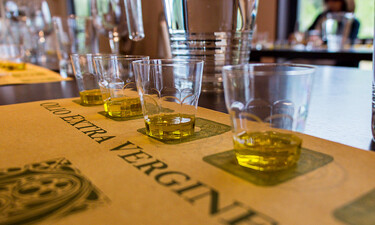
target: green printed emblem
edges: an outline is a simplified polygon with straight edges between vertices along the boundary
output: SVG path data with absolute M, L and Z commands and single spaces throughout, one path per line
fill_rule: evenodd
M 57 224 L 53 219 L 60 219 L 64 217 L 105 205 L 111 201 L 76 168 L 72 164 L 67 158 L 58 158 L 40 162 L 36 162 L 19 167 L 1 168 L 0 173 L 0 224 L 31 224 L 43 222 L 46 224 Z
M 273 172 L 264 172 L 258 171 L 243 167 L 238 164 L 233 150 L 228 151 L 207 156 L 203 158 L 204 161 L 229 173 L 242 179 L 252 183 L 259 186 L 272 186 L 277 185 L 312 171 L 325 165 L 333 161 L 333 157 L 322 153 L 302 148 L 300 158 L 297 164 L 293 167 L 286 170 L 279 171 Z
M 195 126 L 200 131 L 196 131 L 193 135 L 180 140 L 161 140 L 151 137 L 150 138 L 157 140 L 166 144 L 177 144 L 189 142 L 197 140 L 214 136 L 222 134 L 231 130 L 230 126 L 213 121 L 197 117 L 195 122 Z M 146 135 L 146 128 L 142 128 L 137 130 L 139 132 L 145 135 Z
M 347 224 L 356 225 L 371 225 L 375 224 L 375 188 L 369 192 L 361 196 L 355 200 L 339 208 L 334 211 L 334 216 L 341 221 Z

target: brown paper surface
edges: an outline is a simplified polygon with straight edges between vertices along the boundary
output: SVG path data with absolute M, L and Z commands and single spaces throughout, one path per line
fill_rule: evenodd
M 9 71 L 2 69 L 0 69 L 0 85 L 21 84 L 42 83 L 62 81 L 67 80 L 71 80 L 71 78 L 62 78 L 59 73 L 57 73 L 42 67 L 27 63 L 26 65 L 26 69 L 24 70 L 17 70 Z
M 347 215 L 353 213 L 347 204 L 360 204 L 355 199 L 360 199 L 375 188 L 375 157 L 373 153 L 302 134 L 296 134 L 303 139 L 303 148 L 317 157 L 325 157 L 326 161 L 317 167 L 272 185 L 259 185 L 243 178 L 247 176 L 246 171 L 241 171 L 241 177 L 203 160 L 232 150 L 231 132 L 178 144 L 166 144 L 146 136 L 136 130 L 144 127 L 143 119 L 116 121 L 99 114 L 103 110 L 102 106 L 84 107 L 68 99 L 46 101 L 0 106 L 0 224 L 20 222 L 37 222 L 41 224 L 298 224 L 338 224 L 349 223 L 342 214 Z M 199 107 L 197 116 L 207 120 L 229 125 L 228 115 Z

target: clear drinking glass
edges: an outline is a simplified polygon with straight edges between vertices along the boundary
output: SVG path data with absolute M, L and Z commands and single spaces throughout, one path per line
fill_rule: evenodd
M 224 65 L 235 65 L 249 62 L 253 31 L 258 7 L 258 0 L 163 0 L 165 16 L 169 33 L 172 57 L 179 59 L 200 59 L 205 61 L 204 73 L 202 83 L 202 91 L 206 91 L 210 92 L 214 91 L 223 91 L 221 70 Z
M 112 117 L 132 117 L 142 115 L 142 111 L 140 99 L 136 88 L 135 77 L 133 73 L 133 69 L 132 62 L 136 60 L 146 60 L 150 58 L 147 56 L 125 55 L 116 55 L 101 54 L 93 56 L 96 72 L 98 74 L 99 84 L 103 99 L 105 112 Z
M 146 128 L 147 135 L 159 139 L 171 140 L 174 139 L 180 139 L 194 134 L 195 122 L 195 115 L 201 90 L 201 86 L 203 67 L 203 61 L 199 60 L 187 60 L 155 59 L 153 60 L 145 60 L 133 62 L 134 70 L 136 77 L 137 88 L 141 99 L 142 107 Z
M 326 17 L 326 19 L 323 24 L 323 38 L 327 40 L 327 49 L 330 51 L 337 51 L 341 49 L 343 49 L 344 46 L 347 42 L 351 28 L 352 23 L 354 18 L 354 14 L 352 13 L 347 13 L 342 12 L 338 13 L 328 13 Z
M 22 70 L 26 68 L 26 65 L 24 61 L 25 58 L 23 46 L 22 45 L 10 44 L 0 44 L 0 68 L 2 68 L 8 70 Z
M 91 17 L 80 17 L 71 15 L 67 18 L 53 17 L 54 30 L 56 34 L 56 42 L 57 54 L 59 59 L 59 63 L 60 73 L 62 77 L 66 77 L 73 74 L 73 72 L 69 57 L 69 55 L 74 53 L 78 54 L 93 53 L 98 53 L 99 49 L 99 43 L 95 31 L 93 24 L 93 21 Z
M 2 3 L 4 16 L 8 21 L 10 29 L 11 35 L 21 43 L 27 51 L 28 60 L 33 63 L 44 64 L 47 60 L 47 53 L 46 49 L 47 37 L 53 32 L 51 15 L 47 1 L 43 0 L 3 0 Z
M 103 104 L 102 95 L 98 83 L 99 80 L 94 68 L 93 58 L 93 54 L 71 54 L 71 59 L 76 80 L 80 95 L 82 105 L 98 105 Z
M 246 64 L 234 66 L 224 66 L 223 71 L 225 102 L 231 119 L 232 125 L 234 148 L 237 160 L 239 165 L 261 171 L 273 171 L 287 168 L 295 164 L 299 158 L 302 140 L 289 131 L 303 131 L 308 112 L 308 108 L 312 83 L 312 75 L 314 71 L 314 67 L 305 65 L 285 64 Z

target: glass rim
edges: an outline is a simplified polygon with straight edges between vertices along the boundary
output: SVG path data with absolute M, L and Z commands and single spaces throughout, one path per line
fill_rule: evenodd
M 246 63 L 248 64 L 231 65 L 227 65 L 222 68 L 223 73 L 233 72 L 237 74 L 241 73 L 242 74 L 245 72 L 250 72 L 254 75 L 266 75 L 264 76 L 271 75 L 301 75 L 312 74 L 316 70 L 316 66 L 305 64 L 283 63 Z M 279 71 L 265 70 L 253 71 L 243 70 L 247 68 L 260 67 L 268 67 L 266 68 L 274 67 L 278 67 L 280 66 L 294 68 L 298 68 L 301 70 L 289 70 Z
M 150 58 L 149 56 L 143 55 L 123 55 L 107 53 L 94 53 L 92 54 L 91 54 L 93 59 L 119 59 L 136 60 L 145 60 Z
M 73 57 L 85 57 L 90 56 L 94 53 L 71 53 L 70 56 Z
M 142 66 L 146 65 L 151 66 L 174 66 L 183 65 L 202 64 L 203 66 L 204 60 L 194 59 L 148 59 L 146 60 L 138 60 L 131 62 L 134 64 L 142 65 Z M 162 63 L 157 63 L 157 62 L 161 62 Z
M 327 18 L 331 19 L 337 17 L 346 17 L 350 18 L 354 17 L 354 13 L 352 12 L 328 12 L 327 14 Z
M 101 58 L 99 57 L 106 58 L 114 58 L 112 57 L 127 59 L 137 59 L 139 60 L 141 58 L 149 58 L 149 56 L 141 55 L 121 55 L 109 53 L 71 53 L 70 56 L 73 57 L 89 57 L 93 59 L 96 58 Z

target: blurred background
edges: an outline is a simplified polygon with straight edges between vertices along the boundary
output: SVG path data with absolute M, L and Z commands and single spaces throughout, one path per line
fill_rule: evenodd
M 2 44 L 22 43 L 25 48 L 26 60 L 58 71 L 59 67 L 58 58 L 64 58 L 61 52 L 59 57 L 58 49 L 62 50 L 64 46 L 57 46 L 62 36 L 56 35 L 57 31 L 53 29 L 53 17 L 61 17 L 62 22 L 72 14 L 81 17 L 92 17 L 94 29 L 92 34 L 98 39 L 90 41 L 98 41 L 98 52 L 148 55 L 152 58 L 167 58 L 171 56 L 168 36 L 168 32 L 164 17 L 162 0 L 142 0 L 142 8 L 144 31 L 145 35 L 144 39 L 136 42 L 129 40 L 124 13 L 121 5 L 123 1 L 113 0 L 2 0 L 2 14 L 1 39 Z M 331 12 L 330 5 L 341 0 L 260 0 L 252 46 L 251 61 L 272 62 L 294 62 L 324 65 L 343 65 L 371 69 L 372 40 L 374 33 L 374 0 L 342 0 L 346 6 L 344 11 L 350 13 L 348 23 L 352 30 L 356 29 L 354 37 L 346 37 L 345 41 L 340 42 L 340 46 L 336 49 L 329 48 L 327 28 L 320 23 L 318 18 L 327 17 L 327 13 Z M 8 35 L 10 33 L 19 35 Z M 341 18 L 339 23 L 343 23 Z

